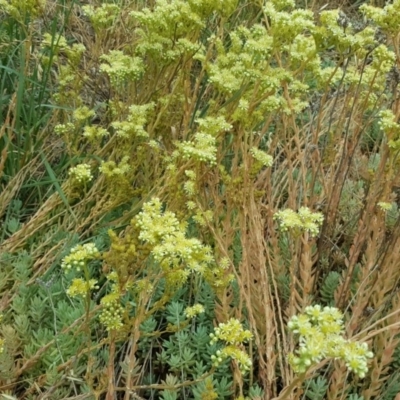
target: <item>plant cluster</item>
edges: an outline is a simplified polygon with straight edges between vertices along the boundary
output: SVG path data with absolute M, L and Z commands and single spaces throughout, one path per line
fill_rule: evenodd
M 369 351 L 367 343 L 360 343 L 347 341 L 343 337 L 343 314 L 335 308 L 329 307 L 316 306 L 306 306 L 305 313 L 291 318 L 288 323 L 288 329 L 299 336 L 299 348 L 295 354 L 289 354 L 290 361 L 295 371 L 299 373 L 304 373 L 312 365 L 319 362 L 324 358 L 343 359 L 348 369 L 356 374 L 361 378 L 365 377 L 368 370 L 367 363 L 367 359 L 373 357 L 373 353 Z
M 0 0 L 0 315 L 0 390 L 7 398 L 96 399 L 229 399 L 394 400 L 399 391 L 400 299 L 398 288 L 400 247 L 399 177 L 400 121 L 400 1 L 345 4 L 280 0 L 145 0 L 73 2 L 26 0 Z

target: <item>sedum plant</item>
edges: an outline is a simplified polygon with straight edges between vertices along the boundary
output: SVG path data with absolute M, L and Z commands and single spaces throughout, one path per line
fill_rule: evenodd
M 368 370 L 367 365 L 367 359 L 373 357 L 373 353 L 369 351 L 367 343 L 360 343 L 347 341 L 343 337 L 343 316 L 337 308 L 329 307 L 321 308 L 320 305 L 306 307 L 305 313 L 297 316 L 293 316 L 288 323 L 288 328 L 294 333 L 299 336 L 299 348 L 296 352 L 289 355 L 289 359 L 292 366 L 297 373 L 305 373 L 308 368 L 314 364 L 320 362 L 324 358 L 342 359 L 349 370 L 352 371 L 361 378 L 365 377 Z
M 399 179 L 399 0 L 380 6 L 362 1 L 352 5 L 284 0 L 170 0 L 76 3 L 0 0 L 0 111 L 0 302 L 1 322 L 0 391 L 19 398 L 163 398 L 300 399 L 304 398 L 357 399 L 394 398 L 399 341 L 399 216 L 397 211 Z

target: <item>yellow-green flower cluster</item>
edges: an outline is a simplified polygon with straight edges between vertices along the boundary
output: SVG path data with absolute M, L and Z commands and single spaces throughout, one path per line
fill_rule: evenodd
M 86 281 L 81 278 L 75 278 L 77 279 L 73 279 L 72 283 L 68 289 L 67 290 L 67 294 L 71 297 L 82 296 L 86 296 L 93 289 L 98 289 L 99 287 L 97 284 L 97 280 L 93 279 Z
M 186 36 L 187 28 L 190 27 L 193 29 L 199 28 L 203 28 L 204 22 L 201 17 L 192 10 L 190 2 L 186 1 L 178 0 L 169 1 L 165 0 L 157 0 L 154 9 L 144 8 L 140 11 L 133 11 L 130 15 L 144 27 L 146 27 L 148 36 L 155 39 L 157 36 L 170 38 L 173 37 Z
M 292 317 L 288 323 L 288 329 L 299 336 L 299 347 L 294 354 L 289 354 L 289 361 L 296 373 L 305 373 L 309 367 L 321 361 L 326 358 L 340 359 L 344 361 L 348 369 L 363 379 L 368 371 L 367 360 L 373 356 L 372 352 L 368 350 L 368 345 L 365 343 L 352 342 L 347 340 L 342 336 L 344 331 L 343 324 L 343 315 L 337 308 L 331 307 L 327 307 L 323 308 L 318 305 L 306 307 L 304 314 Z
M 142 75 L 144 71 L 144 64 L 142 59 L 138 57 L 133 57 L 125 54 L 121 51 L 117 50 L 112 50 L 106 55 L 101 56 L 101 59 L 107 62 L 107 64 L 104 63 L 100 65 L 100 70 L 108 75 L 110 79 L 111 84 L 115 87 L 119 87 L 124 84 L 128 80 L 138 80 Z
M 226 122 L 225 118 L 222 115 L 214 117 L 200 118 L 196 119 L 196 122 L 199 126 L 199 131 L 206 134 L 211 136 L 216 137 L 219 133 L 228 131 L 232 129 L 232 125 Z
M 193 141 L 185 141 L 178 144 L 178 148 L 182 157 L 186 160 L 191 159 L 209 163 L 209 164 L 214 165 L 216 164 L 216 156 L 217 150 L 216 145 L 216 141 L 214 137 L 208 134 L 197 132 L 194 136 Z
M 355 36 L 359 36 L 364 33 L 364 42 L 360 38 L 359 43 L 360 47 L 356 52 L 357 57 L 362 58 L 370 56 L 371 60 L 365 68 L 361 71 L 358 65 L 349 65 L 345 72 L 343 70 L 344 77 L 343 81 L 346 85 L 355 87 L 361 84 L 360 88 L 366 88 L 360 92 L 360 100 L 365 101 L 369 109 L 375 109 L 378 98 L 382 96 L 388 100 L 392 95 L 386 90 L 388 74 L 392 69 L 395 64 L 396 57 L 394 52 L 390 50 L 387 46 L 381 44 L 375 39 L 374 35 L 376 31 L 371 28 L 366 28 Z M 372 47 L 375 48 L 367 54 L 368 50 Z
M 351 47 L 357 45 L 357 36 L 353 34 L 350 23 L 346 15 L 337 9 L 335 10 L 323 11 L 320 15 L 320 19 L 321 25 L 317 31 L 319 35 L 326 43 L 326 45 L 335 45 L 337 49 L 343 52 Z
M 211 344 L 215 343 L 220 340 L 233 345 L 238 345 L 251 339 L 253 336 L 250 331 L 244 330 L 241 324 L 237 319 L 231 318 L 228 322 L 224 323 L 220 323 L 218 327 L 214 329 L 214 333 L 210 333 L 211 340 Z
M 296 234 L 300 234 L 302 232 L 308 232 L 312 236 L 317 236 L 319 232 L 319 228 L 323 222 L 323 214 L 318 212 L 314 213 L 310 211 L 307 207 L 301 207 L 297 213 L 290 209 L 286 209 L 275 213 L 274 218 L 276 220 L 278 220 L 279 226 L 282 231 L 286 231 L 291 230 Z
M 123 319 L 124 308 L 121 304 L 121 286 L 118 274 L 115 270 L 106 275 L 107 281 L 111 284 L 111 288 L 110 293 L 101 298 L 100 303 L 102 307 L 101 312 L 99 318 L 100 322 L 104 325 L 107 331 L 120 330 L 124 326 Z M 128 283 L 124 286 L 126 290 L 127 289 L 132 287 L 132 283 Z M 142 287 L 140 289 L 146 290 L 145 285 L 139 285 Z
M 203 273 L 210 264 L 214 261 L 210 248 L 203 245 L 197 238 L 187 238 L 185 233 L 186 225 L 179 222 L 174 213 L 170 212 L 162 212 L 162 206 L 161 202 L 158 198 L 154 198 L 149 202 L 143 205 L 143 211 L 138 214 L 135 221 L 136 225 L 140 228 L 139 238 L 144 241 L 153 245 L 152 253 L 154 257 L 166 271 L 172 272 L 185 268 L 180 275 L 183 280 L 187 279 L 189 272 L 196 272 Z
M 207 222 L 209 222 L 213 220 L 214 214 L 212 210 L 200 211 L 202 210 L 197 210 L 195 214 L 195 215 L 192 216 L 193 220 L 194 221 L 199 225 L 204 227 L 205 226 L 207 225 Z
M 300 113 L 308 106 L 307 96 L 309 88 L 302 81 L 296 80 L 291 70 L 300 70 L 318 76 L 321 66 L 321 61 L 318 55 L 317 46 L 312 33 L 315 29 L 313 12 L 306 10 L 279 11 L 292 6 L 292 1 L 274 2 L 268 1 L 263 9 L 266 16 L 269 20 L 269 27 L 257 23 L 249 29 L 242 26 L 229 34 L 231 44 L 227 50 L 223 40 L 212 36 L 209 40 L 215 48 L 217 55 L 216 60 L 208 60 L 204 55 L 198 54 L 194 57 L 204 63 L 209 75 L 209 80 L 219 92 L 231 95 L 241 89 L 241 97 L 233 114 L 233 118 L 248 127 L 256 125 L 265 118 L 265 114 L 282 108 L 285 113 L 289 115 Z M 290 60 L 290 68 L 275 65 L 274 54 L 276 48 L 285 59 Z M 254 104 L 251 92 L 255 86 L 262 100 L 248 112 L 250 101 Z M 281 87 L 286 82 L 290 95 L 290 103 L 281 93 Z
M 276 47 L 283 43 L 291 43 L 297 35 L 307 31 L 313 31 L 315 26 L 313 19 L 313 14 L 311 10 L 297 9 L 290 11 L 279 10 L 287 6 L 291 7 L 293 4 L 288 4 L 283 7 L 276 2 L 267 2 L 263 9 L 265 13 L 271 20 L 271 28 L 270 32 L 274 40 L 274 46 Z
M 88 278 L 87 262 L 97 258 L 100 254 L 94 243 L 88 243 L 83 245 L 78 245 L 71 249 L 71 251 L 69 255 L 63 258 L 61 266 L 65 273 L 74 270 L 78 272 L 82 270 L 85 272 L 85 279 L 79 278 L 74 278 L 66 293 L 71 297 L 83 296 L 84 297 L 89 295 L 92 289 L 98 289 L 97 280 Z
M 291 8 L 295 7 L 295 1 L 293 0 L 271 0 L 271 2 L 278 11 L 285 10 L 283 9 Z
M 142 56 L 151 55 L 155 57 L 158 62 L 170 62 L 188 53 L 192 55 L 199 51 L 199 43 L 188 37 L 188 32 L 191 32 L 191 37 L 196 38 L 196 32 L 199 32 L 205 25 L 206 17 L 213 12 L 220 10 L 225 14 L 227 9 L 226 5 L 236 3 L 237 0 L 197 0 L 193 1 L 181 0 L 157 0 L 154 7 L 151 9 L 146 7 L 138 11 L 131 12 L 130 15 L 134 23 L 139 25 L 136 31 L 140 39 L 136 47 L 136 52 Z M 174 40 L 170 40 L 173 36 Z
M 197 209 L 197 206 L 195 202 L 193 201 L 188 201 L 187 200 L 186 205 L 189 211 L 192 211 Z
M 396 60 L 396 56 L 394 52 L 388 49 L 388 47 L 382 44 L 375 48 L 372 54 L 373 59 L 372 60 L 371 67 L 374 71 L 379 71 L 383 74 L 387 74 L 392 68 L 395 64 Z
M 230 358 L 236 361 L 242 374 L 246 372 L 251 368 L 252 362 L 249 356 L 246 352 L 235 346 L 227 346 L 217 351 L 216 354 L 211 356 L 211 359 L 215 367 L 218 367 L 225 359 Z
M 294 38 L 293 43 L 285 46 L 285 50 L 290 54 L 290 58 L 294 64 L 299 66 L 306 65 L 310 66 L 310 63 L 314 63 L 317 71 L 319 68 L 320 60 L 317 54 L 317 52 L 315 40 L 312 36 L 308 36 L 304 34 L 300 34 Z
M 372 19 L 375 23 L 377 25 L 385 31 L 389 33 L 393 33 L 397 34 L 400 30 L 400 0 L 395 0 L 391 3 L 393 4 L 387 3 L 384 8 L 379 8 L 364 4 L 360 6 L 360 9 L 364 14 L 367 18 Z
M 89 261 L 97 258 L 100 254 L 94 243 L 89 243 L 82 245 L 78 245 L 71 249 L 71 251 L 69 255 L 63 258 L 61 265 L 62 268 L 66 271 L 73 269 L 77 271 L 81 271 L 82 269 L 87 263 Z
M 199 206 L 193 201 L 188 201 L 186 202 L 186 206 L 189 211 L 193 213 L 192 218 L 198 225 L 203 226 L 203 227 L 207 225 L 207 223 L 213 220 L 214 214 L 212 210 L 204 210 L 206 211 L 201 210 Z M 184 186 L 184 189 L 186 193 L 186 186 L 185 188 L 187 181 Z
M 213 261 L 213 257 L 211 253 L 211 249 L 207 246 L 203 246 L 199 240 L 194 238 L 189 239 L 185 238 L 184 232 L 175 235 L 176 243 L 171 237 L 165 240 L 161 245 L 157 246 L 153 250 L 153 254 L 160 262 L 166 255 L 174 265 L 179 265 L 179 260 L 184 261 L 189 269 L 196 272 L 203 273 L 208 264 Z
M 236 9 L 237 0 L 156 0 L 153 9 L 145 7 L 138 11 L 134 11 L 129 14 L 135 24 L 139 23 L 139 27 L 136 31 L 140 38 L 136 51 L 143 56 L 148 55 L 152 55 L 163 61 L 169 62 L 179 57 L 188 52 L 192 54 L 198 51 L 199 45 L 188 37 L 188 32 L 192 32 L 190 36 L 196 38 L 198 32 L 205 27 L 206 21 L 209 16 L 216 12 L 226 16 Z M 174 38 L 173 42 L 170 38 Z
M 400 135 L 400 124 L 396 123 L 396 118 L 392 111 L 388 109 L 384 110 L 383 110 L 379 113 L 380 119 L 378 123 L 380 127 L 389 138 L 390 138 L 395 135 Z
M 116 330 L 120 330 L 123 326 L 122 316 L 123 314 L 123 309 L 120 303 L 120 295 L 114 286 L 114 290 L 109 294 L 103 297 L 100 302 L 102 306 L 102 311 L 99 318 L 101 323 L 106 327 L 107 331 Z
M 121 161 L 118 165 L 113 161 L 103 162 L 100 167 L 99 170 L 108 178 L 113 178 L 119 176 L 123 176 L 127 174 L 131 169 L 131 167 L 129 164 L 129 156 L 124 156 Z
M 112 27 L 113 27 L 115 21 L 120 11 L 120 7 L 115 4 L 104 3 L 100 5 L 102 6 L 96 8 L 90 5 L 84 5 L 82 8 L 84 14 L 88 16 L 95 30 L 99 33 L 102 29 L 106 29 Z
M 145 278 L 144 279 L 136 280 L 135 281 L 132 286 L 135 292 L 138 293 L 152 293 L 154 289 L 154 285 L 149 279 Z M 125 285 L 128 286 L 128 283 Z
M 16 19 L 22 22 L 22 18 L 23 18 L 28 14 L 35 16 L 39 14 L 43 9 L 45 5 L 45 0 L 0 0 L 0 10 L 5 12 L 9 14 Z
M 71 133 L 75 130 L 75 126 L 73 123 L 69 122 L 65 124 L 59 124 L 54 127 L 54 133 L 57 135 L 66 135 Z
M 396 122 L 396 118 L 391 110 L 387 109 L 380 112 L 379 117 L 380 115 L 380 120 L 378 123 L 381 129 L 385 134 L 388 140 L 388 144 L 389 148 L 395 151 L 400 149 L 400 123 Z
M 199 304 L 196 304 L 191 307 L 187 307 L 184 312 L 186 317 L 189 318 L 193 318 L 199 314 L 204 313 L 205 310 L 203 305 Z
M 318 43 L 326 48 L 330 46 L 334 46 L 340 52 L 350 51 L 360 57 L 365 56 L 372 46 L 376 47 L 376 41 L 374 37 L 375 33 L 374 29 L 370 27 L 365 28 L 358 32 L 356 32 L 349 19 L 341 10 L 330 10 L 328 11 L 323 11 L 320 17 L 321 25 L 316 30 L 316 35 Z
M 224 16 L 228 16 L 237 8 L 238 0 L 186 0 L 191 5 L 192 9 L 197 11 L 199 13 L 206 16 L 215 12 L 221 13 Z
M 389 211 L 391 210 L 393 206 L 392 203 L 386 202 L 378 202 L 377 204 L 380 209 L 385 212 Z
M 209 41 L 214 45 L 218 55 L 215 62 L 208 62 L 206 65 L 209 76 L 209 81 L 222 93 L 231 94 L 241 88 L 245 82 L 261 82 L 262 87 L 272 86 L 276 84 L 280 87 L 280 82 L 275 80 L 275 74 L 271 73 L 266 74 L 269 58 L 268 56 L 271 52 L 273 39 L 268 33 L 265 27 L 259 24 L 249 29 L 242 27 L 230 33 L 230 37 L 231 45 L 228 52 L 221 38 L 210 37 Z M 207 61 L 203 55 L 199 54 L 194 57 L 203 62 Z M 241 114 L 244 114 L 244 110 L 246 103 L 242 102 Z
M 83 136 L 88 139 L 91 140 L 100 139 L 106 136 L 108 136 L 109 133 L 106 129 L 99 126 L 85 126 L 83 132 Z
M 162 206 L 160 199 L 154 197 L 151 201 L 144 204 L 142 212 L 140 212 L 136 220 L 136 225 L 141 228 L 141 232 L 139 236 L 140 239 L 149 243 L 155 245 L 162 241 L 164 237 L 167 237 L 172 235 L 185 226 L 181 226 L 174 213 L 167 211 L 163 213 L 161 212 Z
M 129 108 L 129 115 L 125 121 L 116 121 L 111 124 L 114 129 L 115 129 L 116 135 L 122 138 L 147 137 L 149 136 L 144 127 L 147 122 L 148 115 L 150 111 L 154 109 L 155 103 L 147 103 L 149 104 L 137 105 L 131 105 Z
M 65 37 L 61 35 L 53 35 L 45 32 L 41 45 L 42 49 L 51 49 L 52 58 L 44 54 L 43 55 L 41 61 L 42 65 L 49 66 L 50 62 L 54 63 L 59 60 L 58 56 L 61 52 L 67 56 L 67 65 L 61 64 L 58 65 L 59 71 L 59 76 L 58 78 L 61 85 L 60 89 L 68 83 L 75 79 L 75 71 L 73 68 L 77 67 L 86 49 L 82 43 L 75 43 L 69 46 Z
M 80 122 L 86 121 L 87 120 L 95 115 L 95 112 L 87 107 L 88 106 L 83 106 L 76 108 L 73 113 L 73 117 L 75 121 Z
M 229 267 L 231 266 L 231 262 L 228 257 L 223 257 L 220 261 L 206 271 L 205 278 L 208 283 L 216 290 L 227 287 L 230 283 L 234 281 L 235 277 L 230 271 L 229 273 Z
M 196 193 L 195 181 L 189 180 L 184 183 L 184 190 L 186 194 L 190 197 L 195 195 Z
M 68 58 L 69 64 L 72 66 L 78 66 L 84 52 L 85 52 L 86 48 L 82 43 L 74 43 L 65 50 L 65 52 Z
M 48 48 L 52 48 L 52 50 L 56 55 L 60 50 L 64 50 L 68 48 L 68 44 L 67 41 L 64 36 L 60 35 L 56 37 L 53 36 L 49 33 L 44 33 L 41 45 L 42 45 L 43 48 L 48 47 Z
M 262 165 L 267 167 L 271 167 L 273 163 L 273 157 L 269 155 L 265 152 L 255 147 L 250 148 L 250 152 L 254 158 L 255 160 L 259 161 Z
M 76 166 L 71 168 L 70 167 L 69 174 L 73 179 L 79 183 L 90 182 L 93 178 L 90 165 L 86 164 L 80 164 Z
M 228 344 L 228 345 L 217 351 L 216 354 L 211 356 L 214 366 L 218 366 L 225 358 L 232 358 L 237 362 L 240 370 L 243 373 L 250 369 L 252 363 L 250 358 L 246 352 L 241 349 L 242 345 L 253 337 L 250 331 L 244 330 L 241 324 L 237 319 L 232 318 L 226 323 L 220 323 L 218 327 L 214 329 L 214 333 L 210 333 L 211 340 L 211 344 L 217 343 L 220 340 Z
M 185 192 L 188 197 L 192 197 L 197 194 L 196 183 L 196 175 L 195 171 L 191 170 L 185 170 L 185 174 L 189 179 L 184 183 L 183 188 Z
M 192 159 L 208 163 L 211 165 L 216 165 L 216 157 L 217 151 L 216 142 L 216 138 L 219 133 L 230 130 L 232 126 L 228 124 L 223 116 L 216 117 L 208 117 L 204 119 L 197 119 L 196 121 L 199 126 L 198 131 L 195 133 L 192 141 L 176 142 L 178 151 L 174 153 L 175 158 L 180 155 L 184 160 Z

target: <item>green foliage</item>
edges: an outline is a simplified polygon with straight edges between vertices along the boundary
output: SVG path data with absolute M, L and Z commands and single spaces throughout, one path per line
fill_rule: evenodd
M 305 395 L 307 399 L 314 400 L 323 400 L 326 394 L 327 388 L 328 390 L 328 385 L 327 380 L 322 377 L 319 376 L 319 377 L 309 380 L 304 383 L 305 389 Z
M 257 385 L 253 385 L 249 390 L 249 395 L 250 399 L 254 399 L 255 400 L 263 397 L 264 396 L 264 392 L 262 388 L 261 388 Z
M 184 314 L 184 303 L 173 301 L 166 308 L 165 319 L 168 324 L 167 329 L 172 332 L 177 331 L 165 337 L 162 341 L 162 350 L 157 355 L 157 360 L 160 366 L 168 367 L 168 373 L 167 378 L 173 376 L 183 380 L 199 378 L 212 368 L 211 356 L 216 353 L 216 345 L 210 345 L 210 322 L 204 321 L 187 325 Z M 193 396 L 200 396 L 205 390 L 211 390 L 209 387 L 210 382 L 214 382 L 212 388 L 215 392 L 218 398 L 224 398 L 232 392 L 228 389 L 232 384 L 232 380 L 227 380 L 227 375 L 229 368 L 228 364 L 225 362 L 214 372 L 212 381 L 204 381 L 192 388 L 181 389 L 181 391 L 171 393 L 167 391 L 162 396 L 174 396 L 178 393 L 181 393 L 179 397 L 193 390 Z M 143 328 L 150 325 L 146 323 Z
M 290 297 L 290 277 L 286 274 L 282 274 L 277 277 L 277 281 L 278 289 L 280 295 L 284 301 L 288 301 Z
M 394 352 L 392 360 L 392 367 L 395 371 L 396 370 L 400 369 L 400 345 L 397 345 Z
M 385 384 L 384 387 L 382 391 L 382 399 L 387 400 L 394 400 L 398 394 L 400 390 L 400 384 L 399 379 L 400 375 L 397 369 L 396 372 L 393 373 Z
M 338 272 L 334 271 L 330 271 L 327 276 L 326 276 L 320 291 L 322 301 L 327 305 L 330 306 L 334 305 L 334 293 L 336 290 L 341 280 L 341 276 Z
M 362 396 L 357 395 L 359 394 L 353 394 L 355 393 L 351 394 L 348 396 L 348 400 L 364 400 L 364 397 Z

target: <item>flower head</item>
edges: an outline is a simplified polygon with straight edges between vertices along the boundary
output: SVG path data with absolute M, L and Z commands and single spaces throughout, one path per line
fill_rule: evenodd
M 294 354 L 289 354 L 289 361 L 295 372 L 304 373 L 311 365 L 319 362 L 324 358 L 335 358 L 344 360 L 347 367 L 361 378 L 364 377 L 368 369 L 367 364 L 367 359 L 373 357 L 373 353 L 369 351 L 366 343 L 352 342 L 343 338 L 343 315 L 337 308 L 331 307 L 324 307 L 323 309 L 318 305 L 306 307 L 305 313 L 291 318 L 288 323 L 288 329 L 299 336 L 299 347 Z
M 210 335 L 212 343 L 216 343 L 219 340 L 225 341 L 225 342 L 233 345 L 237 345 L 247 341 L 251 339 L 252 335 L 250 331 L 244 330 L 241 324 L 237 319 L 231 318 L 228 322 L 224 323 L 220 323 L 218 327 L 214 329 L 214 333 Z
M 73 268 L 79 271 L 84 267 L 87 262 L 96 258 L 99 256 L 99 252 L 94 243 L 89 243 L 82 245 L 78 245 L 71 249 L 69 256 L 64 257 L 62 261 L 61 266 L 64 270 L 69 270 Z
M 319 228 L 322 224 L 324 218 L 322 213 L 317 212 L 315 213 L 311 212 L 307 207 L 301 207 L 297 213 L 290 209 L 286 209 L 278 212 L 274 214 L 274 219 L 278 220 L 281 231 L 288 231 L 289 229 L 297 233 L 306 232 L 310 233 L 311 236 L 317 236 L 319 232 Z
M 191 307 L 187 307 L 185 310 L 185 314 L 187 318 L 193 318 L 197 315 L 201 313 L 204 313 L 205 310 L 203 305 L 199 304 L 195 304 L 195 305 Z
M 67 290 L 67 294 L 71 297 L 81 296 L 85 296 L 93 289 L 98 289 L 97 282 L 97 280 L 93 279 L 88 280 L 90 281 L 84 281 L 82 278 L 78 278 L 73 280 L 71 285 Z
M 90 182 L 93 178 L 90 165 L 86 164 L 80 164 L 76 166 L 71 168 L 70 167 L 69 174 L 73 179 L 79 183 Z

